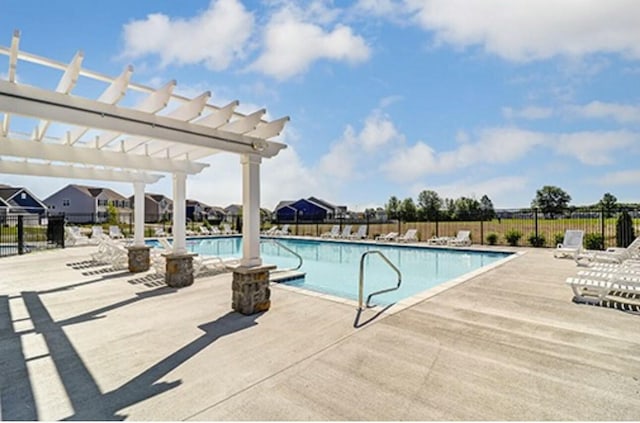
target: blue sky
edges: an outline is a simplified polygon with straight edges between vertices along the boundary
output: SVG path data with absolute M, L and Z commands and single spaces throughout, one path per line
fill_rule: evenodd
M 2 4 L 0 44 L 9 46 L 13 29 L 22 31 L 20 49 L 68 63 L 78 49 L 85 53 L 84 67 L 116 77 L 128 63 L 134 65 L 133 81 L 156 87 L 176 78 L 178 92 L 192 97 L 210 89 L 213 103 L 221 105 L 238 98 L 244 113 L 266 107 L 269 118 L 292 117 L 280 138 L 289 148 L 262 164 L 262 204 L 272 209 L 278 201 L 314 195 L 357 210 L 383 205 L 391 195 L 416 198 L 422 189 L 434 190 L 444 197 L 489 195 L 496 207 L 526 207 L 542 185 L 558 185 L 572 195 L 574 205 L 595 203 L 608 191 L 624 202 L 640 202 L 640 41 L 640 2 L 633 0 L 477 0 L 428 0 L 292 1 L 287 0 L 137 1 L 88 2 L 23 0 Z M 212 166 L 188 180 L 187 197 L 222 206 L 241 201 L 240 158 L 223 154 L 204 160 Z M 43 198 L 72 181 L 2 175 L 2 182 L 26 187 Z M 26 66 L 17 69 L 20 82 L 54 89 L 58 80 Z M 170 177 L 148 187 L 149 192 L 171 193 Z M 73 181 L 111 187 L 127 195 L 132 193 L 131 185 Z M 0 75 L 6 76 L 6 59 L 0 56 Z

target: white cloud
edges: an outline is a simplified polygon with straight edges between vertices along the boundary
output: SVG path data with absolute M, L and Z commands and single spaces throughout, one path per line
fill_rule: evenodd
M 640 10 L 635 0 L 539 0 L 535 1 L 523 0 L 491 0 L 477 1 L 455 0 L 405 0 L 406 5 L 413 10 L 416 22 L 425 29 L 434 32 L 436 42 L 449 44 L 461 48 L 478 45 L 486 51 L 508 60 L 520 62 L 550 58 L 556 56 L 579 57 L 595 53 L 618 53 L 634 58 L 640 58 L 640 45 L 637 41 L 640 37 Z
M 459 133 L 457 139 L 462 142 L 457 149 L 438 153 L 425 143 L 419 142 L 412 146 L 405 146 L 398 148 L 381 168 L 393 181 L 411 181 L 427 174 L 452 172 L 457 169 L 465 168 L 480 163 L 490 163 L 495 164 L 512 162 L 525 156 L 533 147 L 544 143 L 545 136 L 539 133 L 513 128 L 492 128 L 480 132 L 477 142 L 465 142 L 470 137 L 465 133 Z
M 353 64 L 365 61 L 370 57 L 370 50 L 366 42 L 362 37 L 355 35 L 350 27 L 340 24 L 336 25 L 330 32 L 326 30 L 318 24 L 308 21 L 295 9 L 291 7 L 285 7 L 272 16 L 264 31 L 264 36 L 265 49 L 257 60 L 248 69 L 259 71 L 279 79 L 286 79 L 305 72 L 313 62 L 323 59 L 342 61 Z
M 640 123 L 640 105 L 631 105 L 615 103 L 610 103 L 597 101 L 593 101 L 584 105 L 567 106 L 567 111 L 571 114 L 586 118 L 609 118 L 623 124 L 630 123 Z
M 150 14 L 144 20 L 132 21 L 124 26 L 124 56 L 136 58 L 148 55 L 160 55 L 162 65 L 176 64 L 180 65 L 204 63 L 207 68 L 214 70 L 222 70 L 227 68 L 233 60 L 242 56 L 245 45 L 252 33 L 254 20 L 253 15 L 245 9 L 239 0 L 212 0 L 208 8 L 200 14 L 187 19 L 172 18 L 160 13 Z
M 355 6 L 355 9 L 375 16 L 386 17 L 398 13 L 402 6 L 399 1 L 389 0 L 358 0 Z
M 545 119 L 551 117 L 553 113 L 553 108 L 534 106 L 528 106 L 521 109 L 514 109 L 510 107 L 504 107 L 502 110 L 503 116 L 508 119 L 515 119 L 520 118 L 530 120 L 534 120 Z
M 340 179 L 345 179 L 363 174 L 363 165 L 371 167 L 371 158 L 377 159 L 378 153 L 387 146 L 397 142 L 402 142 L 404 138 L 387 115 L 378 110 L 374 110 L 366 119 L 361 132 L 357 134 L 352 126 L 348 126 L 339 140 L 331 146 L 329 152 L 320 159 L 318 167 L 322 173 Z
M 638 134 L 627 131 L 594 131 L 592 132 L 581 132 L 565 134 L 556 134 L 551 136 L 549 141 L 552 147 L 560 154 L 572 156 L 584 164 L 591 165 L 603 165 L 612 163 L 614 160 L 611 153 L 617 150 L 625 149 L 637 143 L 640 138 Z
M 637 185 L 640 178 L 640 170 L 623 170 L 625 171 L 620 171 L 608 173 L 597 179 L 597 183 L 600 185 L 607 186 L 632 185 Z

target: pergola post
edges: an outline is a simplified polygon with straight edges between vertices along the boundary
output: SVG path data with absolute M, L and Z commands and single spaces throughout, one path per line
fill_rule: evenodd
M 194 280 L 193 269 L 193 258 L 195 254 L 189 253 L 186 248 L 186 174 L 182 172 L 177 172 L 173 174 L 173 225 L 172 229 L 173 247 L 172 253 L 164 254 L 166 261 L 166 266 L 165 281 L 169 287 L 182 287 L 192 285 Z
M 133 182 L 134 188 L 134 241 L 132 246 L 128 248 L 129 271 L 135 273 L 149 270 L 150 266 L 150 247 L 145 245 L 144 238 L 145 194 L 144 195 L 145 183 L 140 181 Z
M 240 264 L 233 272 L 232 293 L 232 309 L 246 315 L 254 314 L 268 310 L 270 306 L 269 271 L 277 266 L 263 265 L 260 255 L 260 171 L 261 156 L 246 154 L 241 156 L 243 187 L 243 229 L 242 233 L 243 249 L 243 254 Z
M 260 170 L 261 156 L 245 154 L 241 156 L 242 172 L 243 219 L 242 220 L 243 255 L 241 261 L 242 267 L 253 267 L 260 266 L 262 262 L 260 255 Z

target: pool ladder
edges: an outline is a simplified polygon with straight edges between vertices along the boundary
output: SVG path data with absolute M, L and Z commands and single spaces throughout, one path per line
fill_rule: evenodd
M 398 277 L 396 286 L 391 288 L 377 291 L 372 293 L 367 297 L 366 308 L 372 307 L 369 302 L 373 296 L 397 290 L 401 287 L 402 276 L 400 270 L 379 250 L 370 250 L 363 253 L 360 260 L 359 283 L 359 310 L 361 311 L 366 307 L 363 307 L 364 275 L 364 262 L 366 257 L 371 254 L 377 254 L 394 270 Z
M 286 246 L 280 242 L 274 239 L 270 238 L 261 239 L 260 243 L 267 243 L 267 242 L 275 244 L 298 258 L 298 265 L 295 267 L 287 269 L 278 269 L 274 272 L 283 272 L 296 271 L 301 268 L 303 264 L 303 260 L 302 256 L 290 248 Z

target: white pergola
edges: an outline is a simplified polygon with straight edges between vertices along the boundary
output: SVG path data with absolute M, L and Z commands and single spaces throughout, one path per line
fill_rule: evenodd
M 15 30 L 10 47 L 0 46 L 0 53 L 9 57 L 9 68 L 5 79 L 0 79 L 0 112 L 2 116 L 0 131 L 0 173 L 124 182 L 132 182 L 134 187 L 134 246 L 144 246 L 144 193 L 146 184 L 155 183 L 166 174 L 172 174 L 174 207 L 173 226 L 173 254 L 186 254 L 186 176 L 200 173 L 208 164 L 196 161 L 224 151 L 240 155 L 243 183 L 243 253 L 241 264 L 248 267 L 261 266 L 259 245 L 260 223 L 260 165 L 262 158 L 272 158 L 287 145 L 269 140 L 281 133 L 289 117 L 268 121 L 263 120 L 265 109 L 246 115 L 235 112 L 238 100 L 221 107 L 209 104 L 210 93 L 206 92 L 194 98 L 188 98 L 172 93 L 177 83 L 172 81 L 157 89 L 131 82 L 133 68 L 129 66 L 115 78 L 82 68 L 83 52 L 78 52 L 68 64 L 27 53 L 19 49 L 20 33 Z M 62 73 L 55 90 L 20 83 L 15 75 L 20 62 L 30 62 Z M 74 96 L 71 92 L 83 79 L 105 83 L 104 91 L 95 99 Z M 117 104 L 130 92 L 142 93 L 145 97 L 136 106 L 124 107 Z M 12 120 L 18 120 L 15 116 L 33 119 L 33 130 L 13 130 Z M 178 106 L 162 114 L 169 104 Z M 52 136 L 52 128 L 56 128 L 58 135 Z

